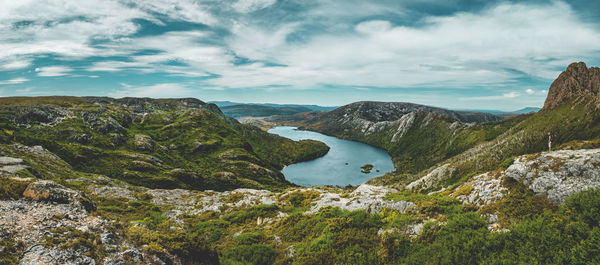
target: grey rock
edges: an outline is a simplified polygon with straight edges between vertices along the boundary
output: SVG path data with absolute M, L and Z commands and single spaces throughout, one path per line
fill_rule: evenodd
M 0 165 L 4 166 L 5 165 L 11 165 L 20 164 L 24 163 L 23 159 L 19 158 L 16 158 L 3 156 L 1 157 L 0 158 Z
M 32 105 L 19 108 L 15 116 L 14 121 L 17 125 L 24 125 L 29 126 L 35 124 L 39 124 L 47 126 L 53 126 L 59 123 L 66 118 L 68 114 L 66 110 L 56 107 L 43 106 L 37 105 Z
M 24 197 L 37 201 L 46 201 L 60 203 L 70 203 L 79 206 L 88 211 L 92 211 L 96 209 L 96 205 L 89 198 L 86 194 L 80 191 L 75 191 L 67 188 L 52 181 L 42 180 L 29 184 L 23 193 Z
M 139 250 L 134 248 L 135 249 L 129 249 L 124 251 L 121 255 L 126 258 L 131 259 L 135 261 L 141 262 L 144 260 L 144 256 L 143 255 Z
M 506 176 L 522 182 L 537 194 L 543 194 L 547 195 L 549 199 L 561 203 L 570 195 L 589 189 L 600 188 L 600 149 L 592 149 L 588 150 L 564 150 L 549 152 L 544 152 L 538 155 L 528 155 L 517 158 L 511 166 L 506 171 Z
M 19 263 L 21 265 L 64 265 L 95 265 L 96 263 L 93 259 L 85 255 L 83 250 L 78 250 L 69 249 L 65 250 L 57 248 L 48 249 L 41 245 L 35 245 L 26 250 L 22 258 Z

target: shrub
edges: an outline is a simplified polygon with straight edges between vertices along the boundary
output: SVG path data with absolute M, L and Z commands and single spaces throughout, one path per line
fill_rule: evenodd
M 270 247 L 265 245 L 259 244 L 254 244 L 250 245 L 243 245 L 228 249 L 223 253 L 223 257 L 221 260 L 222 264 L 237 264 L 242 263 L 242 264 L 265 265 L 271 264 L 274 262 L 277 255 L 277 251 Z
M 26 188 L 30 182 L 28 181 L 22 181 L 4 177 L 0 177 L 0 199 L 19 199 L 22 195 Z

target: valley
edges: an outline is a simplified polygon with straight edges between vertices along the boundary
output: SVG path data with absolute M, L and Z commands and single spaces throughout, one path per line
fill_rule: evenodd
M 455 111 L 409 103 L 360 101 L 328 111 L 311 110 L 293 113 L 272 105 L 260 120 L 260 128 L 225 115 L 218 106 L 194 98 L 172 99 L 84 97 L 0 97 L 0 253 L 0 264 L 567 264 L 600 263 L 597 247 L 600 240 L 600 148 L 600 69 L 573 62 L 551 84 L 544 107 L 537 112 L 506 116 L 470 111 Z M 335 160 L 336 165 L 318 163 L 340 149 L 327 141 L 342 139 L 368 144 L 366 149 L 349 148 L 351 155 Z M 286 168 L 304 165 L 293 175 L 304 174 L 324 182 L 307 182 L 287 177 Z M 348 172 L 335 167 L 349 167 L 361 180 L 336 182 Z M 307 140 L 301 135 L 316 132 L 324 137 Z M 548 152 L 547 133 L 553 133 L 553 150 Z M 281 125 L 296 126 L 307 131 L 298 131 Z M 248 111 L 237 107 L 230 109 L 242 113 Z M 380 155 L 384 161 L 369 160 Z

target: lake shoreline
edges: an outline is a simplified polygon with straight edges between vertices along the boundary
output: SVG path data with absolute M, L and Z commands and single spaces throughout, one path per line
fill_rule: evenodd
M 312 187 L 317 186 L 336 186 L 359 185 L 364 183 L 370 179 L 378 177 L 395 170 L 391 157 L 387 151 L 381 148 L 368 145 L 360 142 L 339 138 L 308 130 L 302 130 L 301 128 L 290 126 L 277 126 L 268 130 L 268 132 L 297 141 L 309 139 L 323 142 L 330 147 L 329 152 L 323 156 L 318 158 L 285 166 L 281 171 L 289 182 L 293 183 L 300 186 Z M 373 165 L 372 170 L 368 171 L 361 170 L 366 165 Z

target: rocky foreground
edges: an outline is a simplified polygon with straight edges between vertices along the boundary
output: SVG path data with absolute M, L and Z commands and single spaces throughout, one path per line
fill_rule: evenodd
M 0 170 L 3 181 L 20 190 L 11 197 L 0 200 L 0 236 L 12 243 L 4 246 L 0 253 L 21 264 L 182 264 L 182 259 L 164 246 L 153 245 L 149 238 L 159 227 L 153 222 L 168 224 L 167 232 L 185 231 L 191 217 L 205 216 L 199 220 L 210 223 L 214 220 L 226 220 L 230 225 L 222 228 L 217 242 L 226 246 L 237 238 L 258 232 L 263 239 L 286 252 L 285 259 L 294 259 L 297 249 L 281 227 L 300 216 L 315 218 L 334 208 L 350 211 L 361 211 L 389 218 L 405 215 L 409 221 L 400 227 L 383 225 L 371 233 L 382 240 L 390 234 L 399 233 L 414 238 L 420 236 L 427 222 L 444 226 L 447 213 L 439 210 L 441 206 L 456 200 L 464 205 L 470 205 L 482 209 L 503 201 L 515 189 L 506 183 L 508 178 L 521 183 L 535 194 L 542 195 L 558 204 L 563 203 L 567 197 L 582 191 L 600 187 L 600 149 L 585 150 L 564 150 L 517 157 L 508 168 L 475 176 L 461 185 L 444 189 L 427 196 L 413 195 L 391 188 L 364 184 L 352 189 L 327 188 L 293 188 L 280 192 L 251 189 L 238 189 L 223 192 L 176 189 L 153 189 L 135 186 L 99 175 L 92 175 L 64 180 L 62 185 L 52 181 L 12 176 L 15 172 L 30 167 L 21 157 L 0 157 Z M 506 230 L 496 212 L 480 212 L 487 221 L 488 230 Z M 206 250 L 200 258 L 208 264 L 217 259 L 216 253 Z M 40 147 L 22 147 L 23 150 L 51 156 L 49 152 Z

